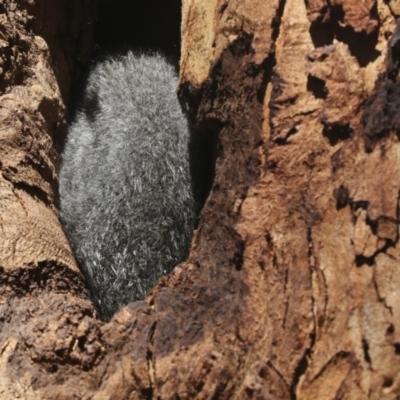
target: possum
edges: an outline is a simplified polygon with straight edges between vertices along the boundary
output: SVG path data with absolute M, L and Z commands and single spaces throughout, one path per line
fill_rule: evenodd
M 98 64 L 89 75 L 81 106 L 69 128 L 62 157 L 59 179 L 60 215 L 64 230 L 83 274 L 93 302 L 102 320 L 109 320 L 116 311 L 130 302 L 143 299 L 158 280 L 186 258 L 196 221 L 198 205 L 196 201 L 190 170 L 189 146 L 191 138 L 191 129 L 182 111 L 176 95 L 177 77 L 173 68 L 161 54 L 139 54 L 131 52 L 124 56 L 106 59 Z

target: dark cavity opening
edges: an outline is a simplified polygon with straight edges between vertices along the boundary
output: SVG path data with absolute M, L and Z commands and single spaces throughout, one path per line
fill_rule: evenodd
M 106 53 L 111 54 L 118 53 L 122 53 L 129 49 L 158 51 L 177 60 L 179 59 L 180 51 L 181 0 L 147 0 L 143 1 L 127 0 L 98 0 L 98 21 L 95 28 L 96 46 L 96 52 L 102 54 Z
M 336 209 L 339 210 L 345 207 L 349 204 L 350 199 L 350 195 L 349 191 L 345 186 L 341 185 L 336 189 L 334 191 L 334 196 L 336 200 Z
M 342 25 L 344 21 L 344 14 L 342 6 L 329 6 L 330 18 L 325 21 L 318 20 L 312 23 L 309 31 L 315 47 L 320 47 L 330 45 L 333 43 L 334 38 L 342 42 L 347 44 L 352 55 L 357 58 L 360 66 L 364 67 L 378 58 L 381 53 L 375 49 L 378 40 L 379 28 L 376 29 L 369 35 L 364 32 L 355 32 L 352 27 L 348 26 L 343 27 Z M 376 6 L 372 11 L 372 15 L 378 20 Z
M 357 255 L 355 259 L 356 266 L 360 268 L 361 267 L 365 265 L 372 267 L 374 264 L 374 256 L 370 257 L 366 257 L 362 255 Z
M 389 377 L 385 377 L 383 383 L 383 387 L 386 388 L 391 388 L 389 387 L 393 386 L 394 381 L 393 378 Z
M 328 92 L 325 81 L 316 77 L 310 75 L 308 76 L 307 85 L 307 90 L 313 93 L 314 97 L 320 99 L 326 99 Z
M 362 344 L 364 356 L 365 361 L 370 364 L 371 362 L 371 360 L 369 352 L 369 345 L 366 339 L 362 339 Z
M 190 170 L 194 194 L 197 206 L 196 214 L 199 215 L 210 192 L 213 184 L 215 171 L 215 163 L 217 155 L 218 144 L 219 128 L 211 126 L 207 128 L 203 127 L 202 128 L 194 127 L 192 128 L 191 137 L 189 144 L 189 152 Z
M 332 125 L 327 125 L 325 126 L 323 131 L 323 135 L 328 138 L 330 145 L 332 146 L 336 145 L 339 141 L 343 141 L 352 137 L 353 133 L 353 131 L 349 124 L 344 125 L 334 124 Z
M 395 332 L 395 328 L 393 324 L 390 324 L 386 331 L 387 335 L 391 335 Z M 400 343 L 399 345 L 399 351 L 400 349 Z M 400 354 L 400 353 L 395 352 L 397 353 L 395 354 Z

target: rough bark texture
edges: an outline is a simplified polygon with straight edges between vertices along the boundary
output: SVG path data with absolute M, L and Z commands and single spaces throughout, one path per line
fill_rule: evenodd
M 21 5 L 11 1 L 0 1 L 1 20 L 0 177 L 0 398 L 169 399 L 397 399 L 400 395 L 400 290 L 399 257 L 400 128 L 399 105 L 400 30 L 394 23 L 400 11 L 397 1 L 369 0 L 183 0 L 181 75 L 179 93 L 183 105 L 204 129 L 205 135 L 218 134 L 214 183 L 192 243 L 190 257 L 156 287 L 144 302 L 133 303 L 119 312 L 108 325 L 96 320 L 64 235 L 58 223 L 55 201 L 57 180 L 57 146 L 65 130 L 65 106 L 76 69 L 90 42 L 83 30 L 92 15 L 89 1 L 35 1 Z

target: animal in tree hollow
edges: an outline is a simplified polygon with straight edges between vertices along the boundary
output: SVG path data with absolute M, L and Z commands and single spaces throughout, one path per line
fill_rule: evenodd
M 149 289 L 153 287 L 161 276 L 169 272 L 186 257 L 195 223 L 197 207 L 190 170 L 189 144 L 192 133 L 183 114 L 175 92 L 177 80 L 173 67 L 159 54 L 137 54 L 129 52 L 126 56 L 108 59 L 98 64 L 90 74 L 83 98 L 82 108 L 77 113 L 68 133 L 60 173 L 60 216 L 67 236 L 84 276 L 92 298 L 101 318 L 107 320 L 119 309 L 130 302 L 144 298 Z

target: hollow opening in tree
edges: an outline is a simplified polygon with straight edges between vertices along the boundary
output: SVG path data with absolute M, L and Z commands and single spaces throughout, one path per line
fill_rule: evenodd
M 161 277 L 169 272 L 187 257 L 191 235 L 213 183 L 218 135 L 215 129 L 198 127 L 195 118 L 190 121 L 183 116 L 175 93 L 176 77 L 170 64 L 178 69 L 180 46 L 180 1 L 173 1 L 166 7 L 165 3 L 156 0 L 139 4 L 123 0 L 113 1 L 99 0 L 95 37 L 96 46 L 92 66 L 88 68 L 87 82 L 76 87 L 76 107 L 73 111 L 60 174 L 60 213 L 64 228 L 101 319 L 107 320 L 119 309 L 130 302 L 142 299 Z

